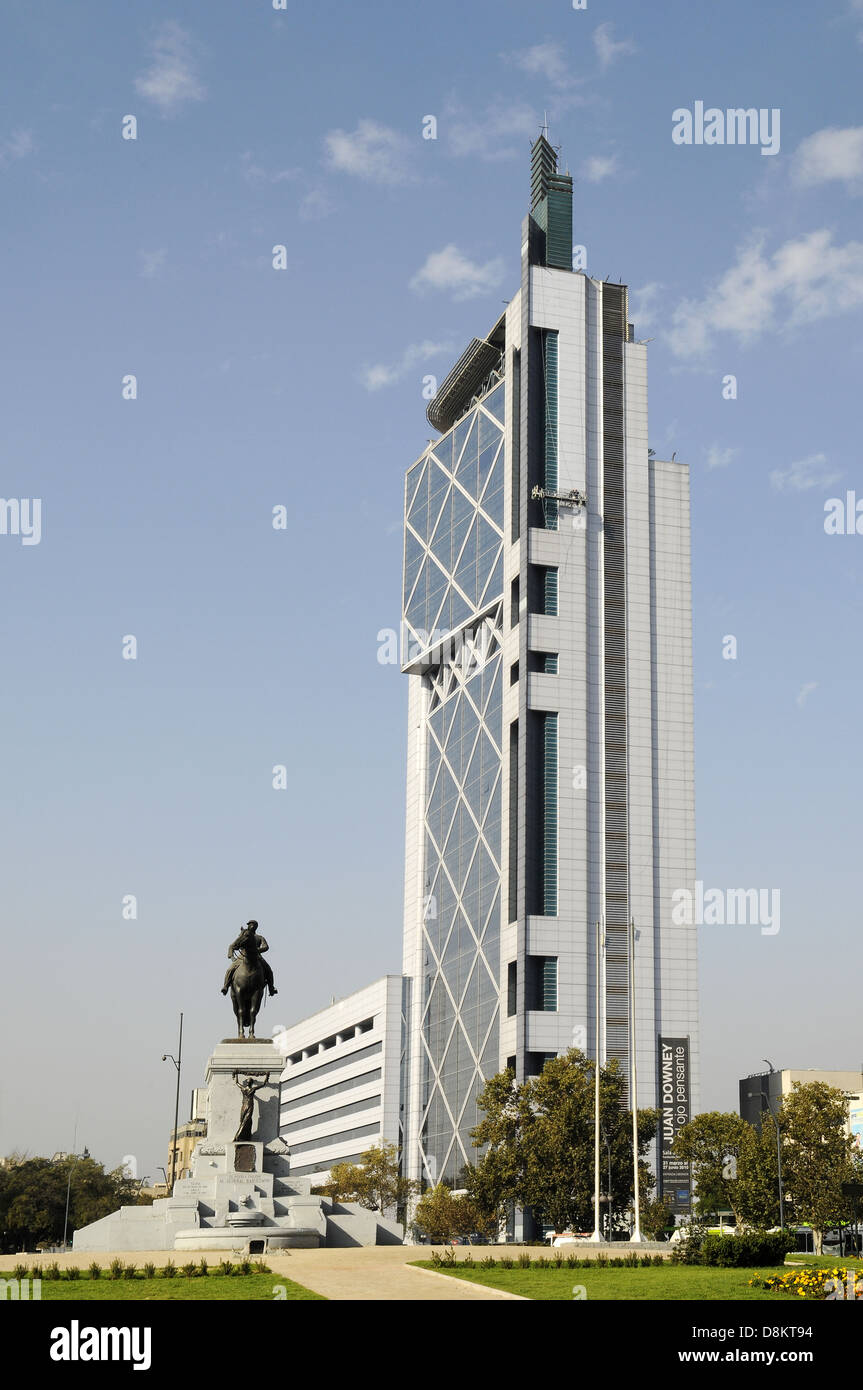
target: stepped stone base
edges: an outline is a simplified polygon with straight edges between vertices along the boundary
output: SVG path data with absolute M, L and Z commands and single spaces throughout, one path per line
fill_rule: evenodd
M 364 1246 L 382 1243 L 401 1243 L 401 1227 L 354 1204 L 338 1205 L 311 1194 L 311 1177 L 291 1178 L 287 1147 L 278 1135 L 279 1081 L 282 1059 L 271 1042 L 254 1039 L 227 1039 L 217 1045 L 207 1067 L 207 1137 L 197 1144 L 192 1159 L 192 1176 L 176 1181 L 172 1195 L 146 1206 L 127 1206 L 73 1233 L 73 1250 L 82 1252 L 217 1251 L 262 1255 L 272 1250 L 338 1245 Z M 255 1120 L 250 1140 L 236 1140 L 241 1100 L 232 1073 L 269 1079 L 255 1096 Z

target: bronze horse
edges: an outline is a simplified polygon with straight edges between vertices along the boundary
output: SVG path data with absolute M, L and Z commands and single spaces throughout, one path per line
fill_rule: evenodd
M 238 1037 L 245 1036 L 244 1029 L 248 1028 L 248 1037 L 255 1037 L 255 1023 L 263 1000 L 266 982 L 260 954 L 254 946 L 246 946 L 243 951 L 232 978 L 230 989 L 231 999 L 238 1027 Z

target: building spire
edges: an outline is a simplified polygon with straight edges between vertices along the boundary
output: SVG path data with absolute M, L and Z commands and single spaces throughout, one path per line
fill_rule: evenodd
M 554 268 L 572 270 L 572 176 L 558 173 L 557 153 L 547 138 L 547 125 L 545 125 L 531 148 L 531 218 L 546 236 L 541 263 Z

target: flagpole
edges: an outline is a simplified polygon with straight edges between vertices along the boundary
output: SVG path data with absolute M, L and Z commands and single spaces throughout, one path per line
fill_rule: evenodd
M 638 1137 L 636 1043 L 635 970 L 635 932 L 634 919 L 630 917 L 629 928 L 629 974 L 630 1070 L 631 1076 L 630 1097 L 633 1125 L 634 1204 L 634 1228 L 631 1238 L 631 1243 L 641 1243 L 645 1240 L 640 1228 L 640 1192 L 638 1158 Z
M 600 1072 L 601 1050 L 601 949 L 602 929 L 600 920 L 597 920 L 595 935 L 595 1087 L 594 1110 L 594 1229 L 590 1241 L 602 1244 L 600 1198 Z

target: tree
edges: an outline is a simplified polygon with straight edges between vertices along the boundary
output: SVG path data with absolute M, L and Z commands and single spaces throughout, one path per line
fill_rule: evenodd
M 649 1199 L 641 1204 L 640 1215 L 642 1232 L 649 1240 L 661 1240 L 667 1228 L 674 1225 L 674 1215 L 671 1201 L 667 1198 L 659 1198 L 654 1200 Z
M 12 1159 L 0 1168 L 0 1228 L 3 1232 L 3 1248 L 33 1249 L 40 1244 L 57 1244 L 62 1240 L 66 1215 L 67 1188 L 69 1193 L 69 1214 L 67 1238 L 77 1229 L 114 1212 L 122 1205 L 141 1204 L 136 1181 L 125 1176 L 122 1167 L 105 1173 L 104 1166 L 89 1157 L 79 1158 L 71 1155 L 55 1161 L 45 1158 Z
M 466 1164 L 460 1176 L 460 1182 L 473 1209 L 474 1217 L 471 1230 L 491 1240 L 497 1237 L 506 1220 L 506 1196 L 492 1163 L 478 1165 Z
M 416 1207 L 414 1220 L 417 1227 L 426 1233 L 433 1243 L 446 1243 L 458 1237 L 468 1235 L 476 1229 L 477 1213 L 469 1197 L 453 1193 L 444 1183 L 438 1183 L 421 1197 Z
M 768 1113 L 764 1113 L 760 1132 L 754 1126 L 747 1124 L 742 1132 L 737 1162 L 737 1177 L 735 1191 L 736 1216 L 740 1224 L 760 1230 L 767 1230 L 779 1224 L 780 1216 L 776 1129 Z
M 343 1162 L 332 1165 L 327 1182 L 312 1188 L 313 1194 L 323 1196 L 334 1202 L 359 1202 L 360 1198 L 359 1194 L 362 1181 L 362 1171 L 357 1164 Z
M 390 1214 L 403 1221 L 407 1202 L 420 1188 L 416 1181 L 401 1177 L 398 1150 L 394 1144 L 372 1146 L 361 1155 L 359 1164 L 342 1163 L 333 1165 L 328 1182 L 316 1188 L 314 1192 L 327 1197 L 332 1201 L 356 1202 L 370 1210 L 378 1211 L 384 1216 Z
M 804 1083 L 794 1082 L 791 1094 L 785 1097 L 779 1115 L 779 1122 L 783 1140 L 783 1179 L 796 1219 L 811 1226 L 816 1254 L 821 1254 L 824 1231 L 839 1220 L 848 1203 L 841 1191 L 841 1184 L 854 1179 L 853 1140 L 846 1132 L 847 1103 L 843 1092 L 820 1082 Z
M 737 1170 L 746 1130 L 751 1127 L 740 1116 L 732 1112 L 707 1112 L 695 1117 L 679 1130 L 672 1147 L 675 1156 L 692 1165 L 693 1177 L 696 1192 L 695 1211 L 699 1217 L 708 1218 L 727 1208 L 731 1209 L 736 1224 L 743 1224 L 738 1205 Z
M 594 1063 L 577 1050 L 571 1048 L 564 1056 L 548 1059 L 541 1074 L 516 1087 L 510 1071 L 492 1077 L 476 1102 L 486 1116 L 470 1134 L 476 1147 L 488 1146 L 477 1164 L 477 1189 L 481 1186 L 487 1206 L 512 1201 L 531 1209 L 537 1221 L 549 1223 L 559 1230 L 593 1227 L 594 1167 Z M 632 1114 L 621 1108 L 626 1085 L 615 1060 L 600 1072 L 600 1125 L 608 1136 L 611 1149 L 612 1203 L 617 1210 L 625 1210 L 633 1198 Z M 658 1111 L 639 1111 L 639 1156 L 643 1157 L 657 1130 Z M 648 1199 L 653 1180 L 646 1163 L 638 1163 L 642 1195 Z M 603 1160 L 603 1188 L 607 1185 Z

